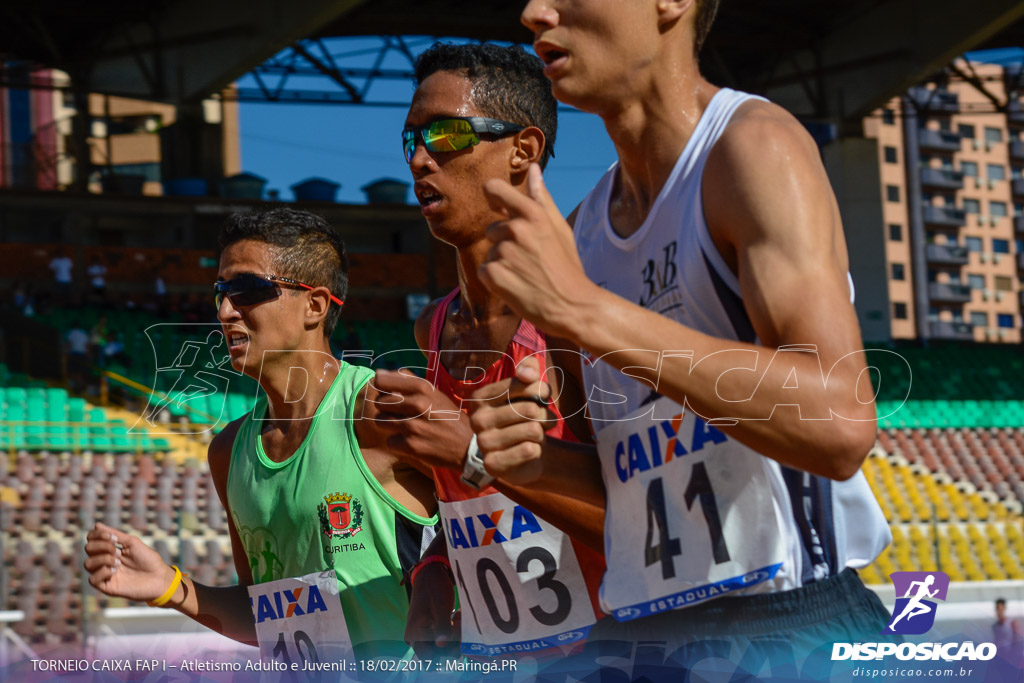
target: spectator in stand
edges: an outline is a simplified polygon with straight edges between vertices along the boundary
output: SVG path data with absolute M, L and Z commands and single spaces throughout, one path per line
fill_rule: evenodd
M 123 333 L 119 332 L 110 336 L 102 349 L 102 365 L 107 368 L 112 364 L 116 364 L 131 368 L 132 363 L 130 358 L 125 351 L 124 337 Z
M 166 317 L 168 313 L 168 300 L 166 284 L 161 275 L 157 274 L 154 279 L 153 288 L 153 297 L 146 300 L 143 304 L 143 308 L 147 311 L 157 313 L 162 317 Z
M 107 273 L 107 268 L 102 261 L 99 256 L 94 256 L 87 272 L 89 278 L 92 295 L 102 303 L 106 301 L 106 282 L 105 277 Z
M 1001 657 L 1015 663 L 1019 663 L 1024 653 L 1024 629 L 1019 619 L 1011 619 L 1007 617 L 1007 601 L 1001 597 L 995 601 L 996 621 L 993 625 L 993 640 Z
M 15 308 L 22 311 L 28 302 L 28 289 L 23 281 L 17 280 L 12 287 L 12 302 Z
M 72 259 L 61 250 L 55 250 L 54 255 L 48 267 L 54 272 L 56 288 L 59 297 L 64 304 L 69 300 L 72 292 L 72 281 L 73 263 Z
M 90 354 L 95 358 L 99 359 L 103 354 L 104 347 L 106 346 L 108 334 L 106 319 L 105 315 L 100 315 L 96 323 L 91 330 L 89 339 L 90 349 Z
M 76 393 L 84 391 L 87 385 L 87 376 L 89 364 L 89 353 L 90 335 L 83 330 L 79 321 L 75 320 L 65 338 L 65 348 L 67 363 L 67 373 L 71 390 Z

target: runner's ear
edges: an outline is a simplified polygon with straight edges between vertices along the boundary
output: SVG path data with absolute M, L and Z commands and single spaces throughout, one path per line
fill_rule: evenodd
M 539 163 L 546 143 L 544 134 L 540 129 L 531 126 L 516 134 L 514 138 L 514 143 L 510 163 L 513 174 L 525 173 L 531 163 Z

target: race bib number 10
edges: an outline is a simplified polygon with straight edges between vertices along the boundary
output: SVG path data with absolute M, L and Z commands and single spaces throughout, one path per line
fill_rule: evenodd
M 317 663 L 327 661 L 338 661 L 351 656 L 351 641 L 339 596 L 336 574 L 333 569 L 300 577 L 252 585 L 248 587 L 261 655 L 264 659 L 273 659 L 290 666 L 295 662 L 303 669 L 303 662 Z
M 448 550 L 462 605 L 462 652 L 471 655 L 495 655 L 536 651 L 584 639 L 595 622 L 594 612 L 572 543 L 565 534 L 502 494 L 497 493 L 467 501 L 439 502 L 447 538 Z

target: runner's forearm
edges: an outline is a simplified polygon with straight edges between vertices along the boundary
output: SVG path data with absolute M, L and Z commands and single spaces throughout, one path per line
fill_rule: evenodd
M 194 582 L 191 578 L 185 577 L 167 606 L 171 607 L 201 624 L 225 636 L 248 645 L 258 646 L 254 622 L 247 587 L 238 585 L 226 587 L 212 587 Z

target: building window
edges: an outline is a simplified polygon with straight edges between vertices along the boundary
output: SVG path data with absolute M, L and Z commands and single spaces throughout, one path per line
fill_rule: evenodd
M 988 327 L 988 322 L 989 318 L 987 313 L 983 312 L 972 312 L 970 315 L 970 321 L 973 326 L 985 328 Z
M 980 201 L 975 199 L 963 198 L 963 208 L 967 214 L 975 214 L 975 215 L 980 213 Z
M 1024 216 L 1024 203 L 1014 202 L 1014 216 L 1019 217 Z
M 886 185 L 886 197 L 887 201 L 892 202 L 900 202 L 900 196 L 899 187 L 895 185 Z
M 907 304 L 902 302 L 894 302 L 893 307 L 893 315 L 894 319 L 898 319 L 903 320 L 907 319 Z
M 975 138 L 976 134 L 975 126 L 967 124 L 958 124 L 958 131 L 961 138 L 966 138 L 971 139 Z
M 985 276 L 980 274 L 967 274 L 968 285 L 973 289 L 985 289 Z
M 1001 128 L 987 127 L 985 129 L 985 141 L 988 143 L 1000 143 L 1004 140 Z
M 888 224 L 889 237 L 890 241 L 896 241 L 898 242 L 903 240 L 902 231 L 902 226 L 899 224 Z
M 120 164 L 113 166 L 114 171 L 120 174 L 141 175 L 145 177 L 146 181 L 153 182 L 161 182 L 161 167 L 159 163 L 138 163 L 136 164 Z
M 973 237 L 969 236 L 965 238 L 965 245 L 969 251 L 974 252 L 979 252 L 979 253 L 983 251 L 983 242 L 982 238 L 978 237 Z
M 895 125 L 895 114 L 893 109 L 887 108 L 882 109 L 882 120 L 883 124 L 888 125 Z
M 1013 291 L 1013 285 L 1012 278 L 1008 276 L 995 276 L 994 279 L 995 289 L 998 291 Z
M 969 177 L 978 178 L 978 164 L 975 162 L 965 161 L 961 161 L 960 168 L 965 177 Z
M 891 269 L 892 279 L 901 281 L 905 279 L 905 269 L 904 264 L 896 263 L 891 264 Z
M 897 148 L 892 146 L 885 146 L 883 152 L 884 150 L 884 160 L 886 163 L 890 163 L 894 164 L 897 163 Z
M 1003 328 L 1014 328 L 1014 314 L 997 314 L 998 327 Z
M 994 217 L 1003 217 L 1007 216 L 1007 205 L 1005 202 L 995 201 L 989 201 L 989 207 L 990 215 Z
M 1010 253 L 1009 248 L 1009 244 L 1008 240 L 1002 239 L 993 239 L 992 244 L 993 252 L 996 253 L 1006 254 Z
M 986 168 L 987 176 L 991 180 L 1001 181 L 1006 179 L 1004 166 L 996 164 L 988 164 Z

